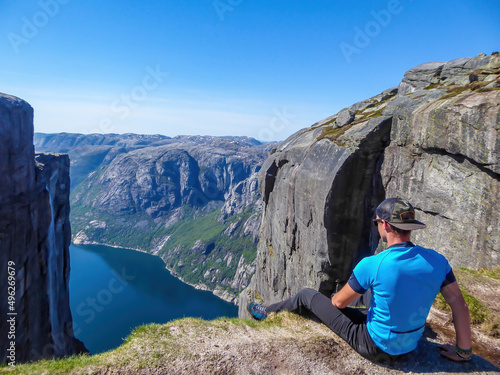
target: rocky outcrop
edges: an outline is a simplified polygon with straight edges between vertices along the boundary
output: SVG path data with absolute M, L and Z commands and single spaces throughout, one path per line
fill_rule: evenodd
M 85 350 L 82 344 L 74 337 L 69 302 L 68 284 L 69 280 L 69 247 L 71 234 L 69 220 L 69 160 L 67 155 L 39 155 L 35 158 L 33 143 L 33 110 L 26 102 L 14 97 L 0 94 L 0 245 L 2 292 L 0 307 L 1 315 L 6 319 L 12 319 L 13 324 L 2 324 L 0 330 L 1 347 L 6 349 L 12 346 L 11 341 L 15 341 L 15 349 L 11 351 L 3 350 L 0 356 L 2 363 L 22 362 L 43 357 L 57 357 L 74 354 Z
M 500 208 L 498 199 L 500 191 L 500 54 L 442 62 L 427 63 L 410 70 L 399 86 L 350 107 L 293 135 L 279 146 L 264 164 L 259 175 L 259 188 L 263 198 L 264 210 L 257 256 L 257 269 L 250 286 L 240 297 L 240 316 L 247 316 L 245 308 L 249 300 L 262 298 L 267 304 L 289 297 L 304 287 L 316 288 L 328 296 L 345 283 L 352 269 L 360 259 L 381 249 L 375 232 L 370 222 L 377 204 L 386 197 L 395 196 L 410 200 L 416 208 L 418 217 L 429 225 L 427 230 L 414 232 L 414 241 L 445 254 L 453 267 L 465 266 L 471 268 L 500 266 Z
M 260 169 L 260 165 L 255 166 L 255 172 L 245 179 L 237 184 L 226 193 L 224 203 L 221 209 L 221 214 L 220 219 L 224 220 L 231 216 L 239 214 L 250 208 L 254 212 L 262 211 L 262 201 L 258 189 L 258 172 Z

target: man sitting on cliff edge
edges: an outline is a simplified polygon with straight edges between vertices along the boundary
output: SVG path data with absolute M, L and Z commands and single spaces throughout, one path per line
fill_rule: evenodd
M 428 314 L 437 294 L 441 292 L 444 298 L 451 308 L 456 335 L 456 345 L 438 345 L 442 355 L 454 361 L 470 361 L 472 352 L 469 311 L 450 266 L 445 257 L 433 250 L 414 245 L 410 240 L 411 230 L 422 229 L 427 226 L 416 220 L 413 206 L 408 202 L 395 198 L 388 198 L 377 207 L 375 223 L 383 241 L 387 242 L 388 248 L 379 254 L 367 257 L 359 262 L 346 285 L 330 299 L 317 291 L 310 289 L 304 289 L 286 301 L 273 304 L 267 307 L 254 302 L 249 305 L 249 312 L 257 319 L 264 320 L 269 312 L 291 311 L 300 313 L 301 309 L 309 310 L 360 354 L 372 360 L 379 361 L 391 360 L 414 350 L 423 333 Z M 372 292 L 371 305 L 367 312 L 347 306 L 365 293 L 369 288 Z

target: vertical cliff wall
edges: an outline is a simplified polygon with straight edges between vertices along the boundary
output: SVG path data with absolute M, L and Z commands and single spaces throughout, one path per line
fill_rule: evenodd
M 346 282 L 353 268 L 361 258 L 383 249 L 371 224 L 376 206 L 386 197 L 395 196 L 410 200 L 416 208 L 418 217 L 428 224 L 428 230 L 414 232 L 413 240 L 423 246 L 434 248 L 448 257 L 452 266 L 493 267 L 500 265 L 500 205 L 500 54 L 442 62 L 426 63 L 408 71 L 400 85 L 350 107 L 293 135 L 278 147 L 264 164 L 259 177 L 259 187 L 263 198 L 264 210 L 258 247 L 256 272 L 249 287 L 240 296 L 240 316 L 247 316 L 246 307 L 249 300 L 262 299 L 268 304 L 289 297 L 304 287 L 316 288 L 328 296 Z
M 12 347 L 11 342 L 15 340 L 15 350 L 2 350 L 0 357 L 1 362 L 22 362 L 43 357 L 56 357 L 72 354 L 84 349 L 83 344 L 74 338 L 68 293 L 70 228 L 69 219 L 69 158 L 65 155 L 39 155 L 35 158 L 33 143 L 33 109 L 26 102 L 14 97 L 0 94 L 0 278 L 1 282 L 0 313 L 3 319 L 10 319 L 12 324 L 1 324 L 0 329 L 0 345 L 2 349 Z M 15 274 L 15 282 L 11 277 L 8 283 L 9 277 Z
M 500 90 L 494 86 L 492 90 L 473 90 L 436 100 L 420 98 L 416 100 L 419 104 L 414 106 L 410 103 L 412 95 L 401 97 L 390 104 L 389 110 L 394 110 L 390 147 L 386 151 L 381 173 L 387 197 L 399 195 L 412 200 L 417 208 L 417 214 L 429 227 L 425 230 L 414 232 L 413 238 L 416 242 L 435 249 L 446 256 L 454 267 L 464 266 L 470 268 L 491 268 L 500 265 Z

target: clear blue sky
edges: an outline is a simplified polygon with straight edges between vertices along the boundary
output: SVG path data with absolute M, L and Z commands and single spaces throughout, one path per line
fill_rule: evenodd
M 282 140 L 296 131 L 337 112 L 343 108 L 399 84 L 405 71 L 419 64 L 431 61 L 445 61 L 500 50 L 500 4 L 498 0 L 440 0 L 341 1 L 325 0 L 304 1 L 224 0 L 101 1 L 53 0 L 0 0 L 0 91 L 23 98 L 35 108 L 35 132 L 119 133 L 229 135 L 245 135 L 264 140 Z

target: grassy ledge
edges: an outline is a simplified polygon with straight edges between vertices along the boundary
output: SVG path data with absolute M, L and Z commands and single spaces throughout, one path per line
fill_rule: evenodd
M 175 320 L 166 324 L 150 324 L 138 327 L 127 337 L 123 345 L 103 354 L 75 356 L 56 360 L 44 360 L 14 367 L 0 366 L 0 374 L 135 374 L 152 370 L 156 373 L 169 373 L 169 369 L 186 367 L 196 372 L 197 366 L 207 366 L 207 363 L 218 364 L 217 358 L 225 357 L 229 366 L 240 353 L 255 345 L 263 345 L 255 350 L 257 357 L 263 356 L 269 343 L 278 340 L 277 347 L 281 347 L 285 342 L 295 342 L 299 348 L 307 343 L 311 344 L 309 351 L 317 353 L 318 343 L 323 343 L 328 350 L 327 357 L 332 357 L 331 349 L 335 344 L 335 335 L 326 327 L 292 313 L 285 312 L 278 314 L 272 314 L 262 323 L 249 319 L 221 318 L 210 321 L 193 318 Z M 454 271 L 470 309 L 474 330 L 478 329 L 492 337 L 500 337 L 498 312 L 495 307 L 497 293 L 500 277 L 500 267 L 492 270 L 480 270 L 458 269 Z M 439 295 L 434 306 L 440 309 L 446 309 L 447 305 Z
M 0 374 L 100 374 L 112 369 L 118 373 L 136 373 L 148 368 L 166 368 L 177 363 L 202 360 L 206 354 L 208 359 L 213 348 L 222 348 L 233 340 L 244 341 L 246 336 L 280 337 L 282 334 L 284 340 L 296 339 L 304 335 L 313 337 L 318 335 L 311 328 L 312 322 L 295 314 L 286 312 L 279 314 L 272 314 L 264 321 L 260 322 L 250 319 L 226 318 L 220 318 L 210 321 L 193 318 L 186 318 L 173 321 L 166 324 L 150 324 L 138 327 L 129 335 L 121 346 L 108 352 L 96 355 L 74 356 L 56 360 L 44 360 L 32 363 L 17 365 L 16 367 L 0 366 Z

